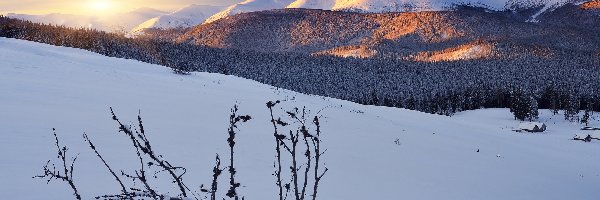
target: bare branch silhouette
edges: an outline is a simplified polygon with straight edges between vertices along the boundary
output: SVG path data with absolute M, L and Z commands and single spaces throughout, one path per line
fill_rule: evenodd
M 42 175 L 34 176 L 33 178 L 47 179 L 47 183 L 53 180 L 58 180 L 62 181 L 67 182 L 73 191 L 74 196 L 79 200 L 82 199 L 74 182 L 73 177 L 74 165 L 78 157 L 78 155 L 70 159 L 71 160 L 70 165 L 67 165 L 67 152 L 69 149 L 65 146 L 61 147 L 59 144 L 59 140 L 56 133 L 56 129 L 52 128 L 55 141 L 55 145 L 57 149 L 57 157 L 60 161 L 62 165 L 62 171 L 56 169 L 56 167 L 49 159 L 46 164 L 43 168 L 44 174 Z

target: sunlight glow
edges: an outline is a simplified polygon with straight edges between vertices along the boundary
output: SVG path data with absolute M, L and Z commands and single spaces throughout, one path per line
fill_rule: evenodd
M 93 12 L 100 12 L 95 14 L 106 14 L 105 12 L 109 11 L 113 6 L 111 1 L 107 0 L 91 0 L 88 5 L 89 9 Z
M 141 8 L 150 8 L 166 12 L 172 12 L 178 10 L 191 4 L 200 4 L 211 5 L 228 6 L 245 0 L 0 0 L 0 13 L 11 13 L 37 15 L 43 15 L 55 13 L 101 17 L 105 17 L 123 13 L 131 12 Z M 282 1 L 280 0 L 268 0 L 271 1 Z

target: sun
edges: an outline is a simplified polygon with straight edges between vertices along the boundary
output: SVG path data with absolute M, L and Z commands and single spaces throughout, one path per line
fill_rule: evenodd
M 99 12 L 105 12 L 111 9 L 112 7 L 112 3 L 108 0 L 93 0 L 89 2 L 88 6 L 92 11 Z

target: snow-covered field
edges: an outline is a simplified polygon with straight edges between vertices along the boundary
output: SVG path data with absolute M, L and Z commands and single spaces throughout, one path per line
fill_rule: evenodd
M 239 192 L 249 200 L 276 199 L 275 179 L 272 175 L 274 157 L 273 136 L 265 103 L 270 100 L 290 100 L 281 104 L 287 109 L 302 105 L 322 116 L 324 147 L 329 149 L 323 158 L 329 170 L 320 187 L 319 199 L 330 200 L 375 199 L 528 199 L 571 199 L 586 200 L 598 199 L 600 182 L 600 140 L 587 143 L 570 140 L 580 125 L 566 122 L 559 116 L 553 116 L 547 111 L 541 111 L 541 121 L 550 126 L 544 134 L 515 133 L 510 130 L 518 125 L 506 108 L 462 112 L 452 118 L 393 108 L 365 106 L 339 100 L 301 94 L 272 87 L 238 77 L 204 73 L 194 73 L 188 76 L 175 75 L 167 68 L 129 60 L 109 58 L 82 50 L 58 47 L 10 39 L 0 38 L 0 197 L 12 199 L 72 199 L 71 190 L 63 182 L 47 182 L 31 177 L 42 173 L 42 167 L 48 159 L 57 158 L 53 144 L 52 128 L 56 128 L 62 144 L 70 147 L 69 154 L 80 153 L 74 172 L 75 180 L 85 200 L 99 195 L 118 193 L 119 188 L 103 165 L 83 141 L 82 134 L 87 133 L 112 167 L 130 172 L 136 169 L 134 150 L 110 118 L 109 107 L 113 107 L 122 121 L 134 121 L 140 109 L 153 147 L 174 165 L 188 167 L 188 172 L 184 178 L 188 185 L 196 188 L 201 184 L 210 184 L 215 152 L 226 158 L 229 109 L 236 103 L 240 105 L 240 114 L 250 114 L 254 119 L 240 127 L 237 142 L 238 181 L 243 185 Z M 163 193 L 175 193 L 177 188 L 162 182 L 159 187 Z M 223 175 L 221 188 L 227 187 Z

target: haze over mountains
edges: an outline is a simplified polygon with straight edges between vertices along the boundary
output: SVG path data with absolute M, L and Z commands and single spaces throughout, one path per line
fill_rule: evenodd
M 54 13 L 43 15 L 33 15 L 9 13 L 5 15 L 14 18 L 26 20 L 39 23 L 58 25 L 63 25 L 68 27 L 81 28 L 81 27 L 113 32 L 113 31 L 124 32 L 129 32 L 130 30 L 151 18 L 167 14 L 169 13 L 151 8 L 140 8 L 130 12 L 122 13 L 114 15 L 101 17 Z

